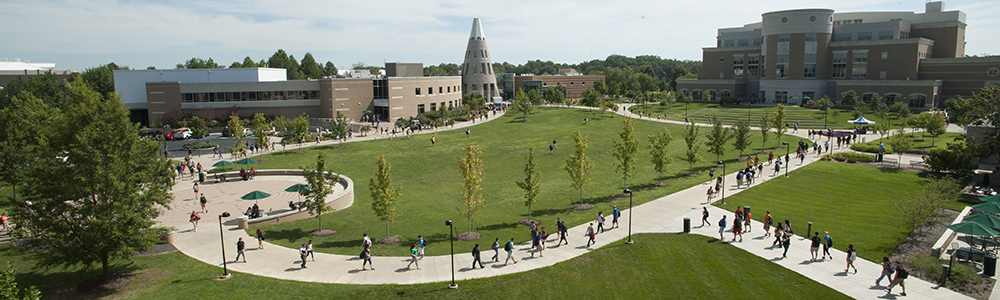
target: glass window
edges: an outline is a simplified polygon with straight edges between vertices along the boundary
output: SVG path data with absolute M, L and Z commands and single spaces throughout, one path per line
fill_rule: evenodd
M 866 40 L 872 40 L 872 32 L 859 32 L 858 35 L 858 39 L 859 41 Z
M 817 39 L 817 34 L 815 33 L 806 33 L 805 36 L 805 41 L 816 41 Z
M 743 76 L 744 68 L 744 56 L 742 55 L 735 55 L 733 58 L 733 64 L 734 76 L 738 77 L 742 77 Z
M 786 91 L 776 91 L 775 93 L 775 97 L 776 103 L 787 104 L 788 100 L 788 92 Z
M 424 104 L 418 104 L 417 107 L 417 113 L 420 114 L 425 112 L 425 108 Z
M 803 64 L 804 62 L 803 78 L 816 78 L 816 54 L 805 54 Z
M 761 45 L 762 43 L 762 38 L 754 38 L 753 40 L 753 44 L 754 46 Z
M 788 34 L 779 34 L 778 37 L 778 42 L 789 42 L 790 39 L 790 35 Z
M 748 72 L 750 76 L 756 76 L 758 75 L 759 61 L 759 57 L 755 55 L 753 55 L 748 57 L 747 62 L 747 72 Z
M 724 40 L 723 45 L 723 47 L 734 47 L 734 40 Z
M 913 108 L 924 108 L 926 105 L 926 96 L 922 94 L 915 94 L 909 96 L 908 105 L 908 107 Z
M 893 37 L 893 31 L 881 31 L 880 30 L 878 39 L 881 40 L 892 39 Z
M 776 69 L 776 78 L 787 78 L 788 74 L 788 63 L 789 55 L 785 54 L 777 54 Z
M 867 77 L 867 58 L 868 50 L 862 51 L 852 51 L 853 60 L 852 71 L 852 78 L 863 79 Z
M 837 38 L 836 41 L 851 41 L 852 39 L 852 33 L 839 33 L 841 34 L 837 34 Z
M 749 39 L 739 39 L 738 42 L 738 46 L 749 46 Z
M 831 77 L 836 78 L 845 78 L 845 73 L 847 62 L 847 55 L 846 51 L 842 52 L 834 52 L 832 62 L 832 73 Z
M 767 66 L 766 59 L 766 55 L 761 55 L 760 58 L 761 63 L 760 66 L 760 72 L 761 78 L 765 78 L 766 76 L 766 64 Z
M 421 95 L 421 88 L 415 88 L 415 95 Z
M 888 52 L 881 52 L 881 59 L 887 59 L 888 57 Z
M 887 94 L 884 96 L 884 100 L 885 104 L 889 105 L 893 104 L 898 101 L 899 101 L 901 95 L 897 94 Z
M 887 71 L 880 71 L 880 79 L 886 79 L 887 77 Z

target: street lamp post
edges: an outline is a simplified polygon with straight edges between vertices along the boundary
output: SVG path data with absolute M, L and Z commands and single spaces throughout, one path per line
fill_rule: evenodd
M 782 142 L 782 145 L 784 145 L 786 149 L 786 159 L 785 174 L 785 178 L 788 178 L 788 170 L 789 166 L 787 165 L 789 161 L 787 158 L 788 158 L 790 148 L 789 150 L 789 148 L 790 146 L 788 142 Z
M 451 253 L 451 268 L 452 282 L 449 286 L 450 289 L 457 289 L 458 285 L 455 283 L 454 264 L 454 245 L 453 222 L 450 220 L 446 220 L 445 225 L 449 226 L 450 235 Z
M 633 242 L 631 239 L 631 224 L 632 224 L 631 220 L 632 214 L 631 216 L 632 210 L 632 202 L 633 194 L 630 190 L 626 188 L 623 192 L 629 194 L 629 212 L 630 214 L 628 222 L 629 222 L 628 227 L 628 238 L 626 242 L 626 244 L 633 244 Z
M 722 196 L 721 203 L 725 205 L 725 177 L 727 173 L 726 172 L 726 166 L 722 161 L 718 161 L 718 164 L 721 164 L 723 167 L 722 183 L 722 187 L 721 192 Z
M 222 247 L 222 253 L 224 269 L 224 272 L 221 277 L 226 279 L 232 275 L 228 272 L 226 259 L 225 252 L 225 246 L 224 233 L 222 223 L 222 217 L 229 217 L 231 213 L 225 212 L 221 213 L 219 216 L 220 238 L 221 243 Z

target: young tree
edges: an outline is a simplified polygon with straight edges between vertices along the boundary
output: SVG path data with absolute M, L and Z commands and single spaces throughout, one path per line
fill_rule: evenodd
M 906 103 L 900 102 L 896 102 L 891 105 L 890 110 L 891 111 L 895 113 L 896 113 L 898 119 L 906 119 L 910 114 L 911 113 L 909 108 L 907 107 Z
M 0 180 L 13 189 L 13 202 L 17 203 L 18 188 L 25 180 L 26 172 L 38 156 L 43 146 L 38 136 L 52 125 L 53 120 L 59 113 L 58 109 L 46 104 L 39 98 L 27 91 L 23 90 L 8 101 L 6 106 L 0 109 L 0 126 L 0 154 Z
M 651 162 L 654 166 L 654 170 L 658 172 L 658 176 L 657 179 L 661 179 L 663 173 L 672 162 L 672 158 L 667 152 L 670 143 L 673 139 L 669 130 L 665 128 L 648 137 L 650 145 L 648 147 L 651 157 Z
M 745 150 L 751 146 L 751 142 L 750 133 L 751 129 L 749 121 L 741 119 L 737 121 L 734 132 L 732 136 L 734 139 L 734 143 L 733 145 L 735 149 L 740 151 L 740 158 Z
M 331 124 L 331 133 L 338 137 L 343 141 L 347 139 L 347 136 L 350 125 L 345 116 L 341 113 L 337 111 L 336 117 Z
M 527 97 L 528 101 L 532 106 L 537 107 L 544 103 L 542 103 L 542 98 L 537 88 L 535 89 L 530 89 L 527 93 Z
M 306 200 L 304 206 L 310 214 L 316 216 L 319 225 L 318 230 L 322 230 L 321 214 L 328 212 L 333 211 L 333 208 L 329 207 L 326 202 L 327 196 L 333 193 L 333 189 L 329 186 L 334 183 L 334 179 L 329 179 L 327 174 L 328 170 L 326 166 L 327 155 L 321 152 L 317 157 L 316 164 L 306 167 L 301 168 L 303 176 L 311 189 L 305 190 L 301 190 L 300 193 Z
M 469 94 L 463 95 L 463 104 L 467 106 L 470 111 L 479 110 L 484 105 L 486 100 L 483 95 L 475 92 Z
M 788 129 L 786 125 L 787 123 L 786 115 L 784 110 L 785 106 L 781 104 L 777 104 L 777 110 L 773 114 L 773 118 L 771 121 L 771 127 L 775 129 L 778 142 L 779 146 L 781 143 L 781 139 L 783 135 Z
M 234 144 L 228 147 L 228 150 L 233 158 L 247 157 L 247 152 L 244 143 L 242 142 L 246 135 L 242 121 L 237 117 L 237 116 L 231 115 L 227 124 L 232 136 L 235 141 Z
M 615 166 L 616 170 L 622 171 L 623 181 L 623 189 L 627 188 L 627 181 L 635 167 L 635 156 L 638 149 L 639 139 L 635 137 L 634 131 L 633 120 L 630 116 L 624 118 L 622 131 L 619 132 L 620 141 L 614 141 L 613 147 L 615 151 L 613 154 L 618 163 Z
M 591 180 L 589 176 L 595 165 L 595 164 L 591 162 L 589 157 L 586 156 L 585 151 L 587 147 L 587 137 L 583 135 L 580 131 L 574 131 L 575 151 L 571 156 L 567 158 L 565 168 L 572 180 L 571 186 L 574 188 L 579 190 L 581 205 L 583 205 L 582 192 L 583 188 L 587 186 Z
M 693 163 L 702 161 L 702 158 L 699 154 L 700 144 L 699 127 L 692 123 L 688 123 L 687 127 L 683 136 L 687 147 L 687 149 L 684 155 L 681 159 L 686 162 L 689 162 L 689 170 L 693 171 Z
M 12 261 L 8 261 L 6 265 L 0 269 L 0 299 L 6 299 L 13 300 L 17 299 L 30 300 L 36 300 L 41 299 L 41 293 L 36 286 L 30 286 L 23 290 L 23 298 L 20 297 L 21 293 L 17 286 L 14 264 Z
M 192 130 L 193 136 L 197 138 L 201 138 L 208 135 L 208 131 L 207 126 L 205 120 L 198 116 L 195 116 L 189 119 L 189 126 Z
M 901 160 L 901 155 L 906 152 L 910 150 L 914 145 L 913 141 L 909 137 L 902 133 L 900 133 L 890 138 L 889 144 L 892 148 L 893 152 L 897 153 L 899 157 L 897 161 L 897 166 L 899 166 L 898 161 Z
M 932 136 L 932 146 L 934 146 L 936 137 L 937 137 L 947 132 L 946 131 L 947 123 L 943 114 L 944 113 L 931 113 L 927 118 L 925 123 L 923 124 L 926 132 Z
M 254 115 L 251 125 L 251 131 L 254 136 L 254 143 L 259 147 L 268 148 L 268 133 L 270 128 L 270 124 L 265 118 L 263 113 L 258 113 Z
M 170 162 L 158 156 L 159 144 L 156 140 L 139 138 L 137 125 L 129 122 L 129 112 L 120 99 L 115 98 L 108 100 L 89 88 L 82 80 L 69 80 L 66 85 L 66 110 L 61 114 L 56 114 L 50 128 L 35 133 L 42 142 L 34 156 L 40 159 L 32 164 L 25 178 L 26 194 L 32 205 L 22 207 L 18 213 L 19 225 L 33 235 L 29 238 L 18 237 L 27 249 L 38 249 L 39 266 L 61 265 L 66 267 L 81 264 L 88 266 L 100 263 L 105 278 L 111 274 L 111 262 L 116 259 L 128 258 L 152 247 L 162 231 L 155 228 L 155 220 L 170 203 L 172 196 L 168 191 L 173 184 L 170 180 Z
M 903 217 L 904 224 L 912 231 L 921 229 L 927 222 L 935 221 L 945 217 L 941 212 L 945 205 L 958 200 L 960 195 L 960 187 L 953 178 L 945 176 L 939 177 L 932 177 L 924 189 L 912 194 L 910 193 L 900 199 L 894 202 L 897 210 Z
M 720 157 L 724 155 L 726 143 L 732 136 L 730 129 L 723 126 L 722 121 L 716 118 L 714 119 L 712 132 L 708 133 L 705 145 L 709 148 L 708 152 L 717 155 L 717 161 L 721 159 Z
M 291 125 L 289 129 L 291 138 L 293 137 L 295 143 L 301 143 L 308 134 L 309 123 L 306 115 L 304 113 L 291 121 Z
M 531 112 L 531 104 L 528 100 L 523 90 L 519 90 L 515 95 L 515 99 L 511 107 L 512 110 L 517 113 L 523 114 L 522 121 L 526 122 L 527 114 Z
M 386 237 L 389 237 L 389 224 L 393 222 L 396 216 L 395 204 L 397 199 L 401 196 L 401 185 L 394 187 L 390 173 L 391 165 L 381 153 L 376 159 L 378 169 L 374 177 L 370 178 L 369 185 L 372 201 L 372 208 L 375 213 L 386 225 Z
M 471 143 L 464 147 L 465 156 L 459 159 L 459 167 L 461 171 L 462 181 L 462 194 L 464 209 L 458 208 L 459 214 L 468 218 L 468 232 L 473 233 L 473 220 L 477 212 L 477 208 L 483 204 L 484 200 L 482 194 L 480 193 L 481 187 L 480 185 L 484 176 L 483 165 L 483 161 L 480 157 L 482 152 L 480 147 Z
M 970 137 L 968 141 L 971 150 L 978 157 L 1000 159 L 1000 140 L 1000 110 L 1000 87 L 994 85 L 990 85 L 980 89 L 979 93 L 974 93 L 972 98 L 966 99 L 959 97 L 953 101 L 949 101 L 949 104 L 960 104 L 959 108 L 951 105 L 957 113 L 953 118 L 966 125 L 975 125 L 980 126 L 984 133 L 982 136 Z
M 278 115 L 278 116 L 274 118 L 271 122 L 271 124 L 276 130 L 280 132 L 284 132 L 288 131 L 288 127 L 290 122 L 291 121 L 282 115 Z
M 761 151 L 765 151 L 765 144 L 768 139 L 770 134 L 770 130 L 773 124 L 769 115 L 764 113 L 759 120 L 759 129 L 762 135 L 762 144 Z
M 539 181 L 540 171 L 536 171 L 536 164 L 534 161 L 533 148 L 529 148 L 528 157 L 524 167 L 525 180 L 516 182 L 517 186 L 525 191 L 525 204 L 528 208 L 528 221 L 530 225 L 532 221 L 531 216 L 531 206 L 536 200 L 536 198 L 540 190 L 540 185 Z
M 856 93 L 854 90 L 850 90 L 843 96 L 842 97 L 841 104 L 843 105 L 847 105 L 849 106 L 857 104 L 857 100 L 858 98 Z
M 828 129 L 828 120 L 829 110 L 834 107 L 834 104 L 826 94 L 816 103 L 820 111 L 824 112 L 824 125 L 823 129 Z

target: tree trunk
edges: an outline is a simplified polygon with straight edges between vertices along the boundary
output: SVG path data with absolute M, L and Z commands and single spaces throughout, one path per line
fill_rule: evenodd
M 389 224 L 388 220 L 384 223 L 386 223 L 386 237 L 389 237 Z
M 103 255 L 102 257 L 102 261 L 103 277 L 106 281 L 109 277 L 110 273 L 110 268 L 109 259 L 108 255 Z
M 582 189 L 581 187 L 579 191 L 580 193 L 580 197 L 581 205 L 583 205 L 582 196 Z
M 321 231 L 322 227 L 321 214 L 318 214 L 317 217 L 317 219 L 319 223 L 319 228 Z
M 530 225 L 531 217 L 531 205 L 529 202 L 528 207 L 528 221 Z

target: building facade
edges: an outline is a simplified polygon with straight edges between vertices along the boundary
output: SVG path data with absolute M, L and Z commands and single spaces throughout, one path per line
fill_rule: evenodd
M 484 96 L 488 101 L 500 96 L 500 91 L 497 86 L 497 80 L 493 71 L 492 62 L 486 42 L 486 38 L 479 18 L 474 18 L 473 24 L 468 43 L 463 65 L 461 67 L 462 89 L 465 94 L 477 93 Z
M 853 90 L 861 98 L 877 95 L 887 104 L 901 101 L 916 110 L 932 109 L 947 99 L 959 95 L 967 97 L 985 85 L 995 84 L 1000 71 L 1000 57 L 964 58 L 966 15 L 960 11 L 944 11 L 944 2 L 927 2 L 924 13 L 906 12 L 867 12 L 837 13 L 829 9 L 804 9 L 770 12 L 762 14 L 762 22 L 749 24 L 736 28 L 719 28 L 716 47 L 703 48 L 703 79 L 678 79 L 677 90 L 690 92 L 698 100 L 704 91 L 710 91 L 714 100 L 726 99 L 797 105 L 826 96 L 838 104 L 847 92 Z
M 605 79 L 605 75 L 580 75 L 574 71 L 561 75 L 547 75 L 541 76 L 526 74 L 514 76 L 513 82 L 514 94 L 518 90 L 522 90 L 526 92 L 532 89 L 539 89 L 539 93 L 543 94 L 549 88 L 553 88 L 562 87 L 564 93 L 567 99 L 575 100 L 583 98 L 583 91 L 593 89 L 594 82 Z

